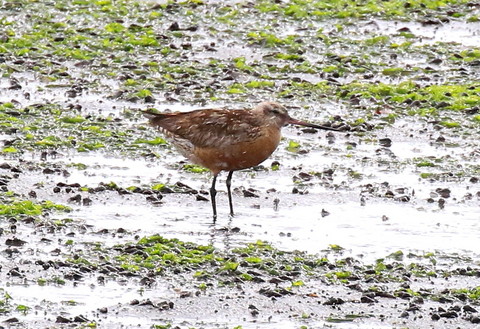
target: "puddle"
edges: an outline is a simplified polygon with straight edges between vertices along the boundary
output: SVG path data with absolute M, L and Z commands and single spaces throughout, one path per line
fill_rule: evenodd
M 375 20 L 374 24 L 378 26 L 377 30 L 386 35 L 394 35 L 399 33 L 398 30 L 405 27 L 409 29 L 411 33 L 418 37 L 416 41 L 417 44 L 430 44 L 438 42 L 455 43 L 461 44 L 465 46 L 469 46 L 476 47 L 480 46 L 480 23 L 476 22 L 452 21 L 438 25 L 427 25 L 416 22 L 395 22 L 383 20 Z

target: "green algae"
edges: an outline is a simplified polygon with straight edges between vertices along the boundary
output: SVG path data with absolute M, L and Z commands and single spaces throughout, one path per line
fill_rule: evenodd
M 3 153 L 20 153 L 37 149 L 75 149 L 79 152 L 88 152 L 102 149 L 115 150 L 133 155 L 138 152 L 147 153 L 149 148 L 144 145 L 152 147 L 151 151 L 153 154 L 153 147 L 166 144 L 166 140 L 152 132 L 143 134 L 139 139 L 137 130 L 128 128 L 109 116 L 65 116 L 61 107 L 53 105 L 37 105 L 21 108 L 4 107 L 2 111 L 13 110 L 27 114 L 19 118 L 3 115 L 0 107 L 0 126 L 4 129 L 16 129 L 18 136 L 11 145 L 2 149 Z
M 439 267 L 436 261 L 432 262 L 432 257 L 444 256 L 431 253 L 418 256 L 420 261 L 427 259 L 427 263 L 417 262 L 403 263 L 404 253 L 400 250 L 383 259 L 379 260 L 373 265 L 364 265 L 357 260 L 350 258 L 340 259 L 331 263 L 327 258 L 296 251 L 282 251 L 265 242 L 260 241 L 227 251 L 221 251 L 210 245 L 201 245 L 176 239 L 167 239 L 158 235 L 140 238 L 135 244 L 118 245 L 109 250 L 105 247 L 97 248 L 94 252 L 86 250 L 82 256 L 66 259 L 73 264 L 81 264 L 101 268 L 104 256 L 96 257 L 91 253 L 101 255 L 108 251 L 107 260 L 111 266 L 117 266 L 126 271 L 139 274 L 148 272 L 157 275 L 171 275 L 171 273 L 180 273 L 199 281 L 198 289 L 203 290 L 207 289 L 206 283 L 217 281 L 219 285 L 228 284 L 225 278 L 235 278 L 241 282 L 262 282 L 269 277 L 289 277 L 291 287 L 309 286 L 316 280 L 324 278 L 335 284 L 348 285 L 351 281 L 364 280 L 383 283 L 404 282 L 406 277 L 413 276 L 417 278 L 447 276 L 459 276 L 455 269 Z M 413 296 L 418 295 L 417 291 L 403 289 L 392 293 L 407 293 Z M 476 289 L 469 292 L 474 299 Z M 373 284 L 369 289 L 374 292 L 376 288 Z M 418 257 L 410 254 L 409 258 Z M 409 273 L 402 276 L 398 273 Z M 388 257 L 394 261 L 387 261 Z
M 244 56 L 229 59 L 211 58 L 207 61 L 189 61 L 188 65 L 179 65 L 176 60 L 183 50 L 170 41 L 176 38 L 184 40 L 181 46 L 193 51 L 191 41 L 202 37 L 194 34 L 196 24 L 204 23 L 209 17 L 199 16 L 193 19 L 192 14 L 203 9 L 189 2 L 175 4 L 170 2 L 153 7 L 141 2 L 120 2 L 114 6 L 110 3 L 99 6 L 95 1 L 87 1 L 82 4 L 59 2 L 54 6 L 42 3 L 20 2 L 25 10 L 34 8 L 39 12 L 32 17 L 35 29 L 28 25 L 16 28 L 18 21 L 3 22 L 11 29 L 2 45 L 5 53 L 44 62 L 58 69 L 39 71 L 46 79 L 63 80 L 66 87 L 78 80 L 71 77 L 72 69 L 40 57 L 51 51 L 60 62 L 66 59 L 89 60 L 95 69 L 80 74 L 92 74 L 102 77 L 121 77 L 123 81 L 114 97 L 135 102 L 150 102 L 157 97 L 157 90 L 180 92 L 180 97 L 196 96 L 190 100 L 203 99 L 215 100 L 230 99 L 245 100 L 252 91 L 263 97 L 284 99 L 295 98 L 303 102 L 313 99 L 329 98 L 339 102 L 358 95 L 375 106 L 370 100 L 387 101 L 396 113 L 427 117 L 440 115 L 447 110 L 457 111 L 469 110 L 478 104 L 478 86 L 471 84 L 453 84 L 446 82 L 425 86 L 416 81 L 422 70 L 393 64 L 386 66 L 377 60 L 379 56 L 401 39 L 415 39 L 411 34 L 401 32 L 393 38 L 381 34 L 353 40 L 347 36 L 344 27 L 354 23 L 338 24 L 338 33 L 325 35 L 322 27 L 313 31 L 283 35 L 274 26 L 243 28 L 233 31 L 233 37 L 247 40 L 256 46 L 276 49 L 264 55 L 265 61 L 251 60 Z M 415 19 L 416 11 L 433 14 L 445 14 L 451 6 L 468 11 L 465 1 L 453 1 L 433 3 L 412 2 L 406 7 L 397 2 L 372 1 L 366 4 L 332 1 L 327 5 L 320 2 L 300 1 L 287 5 L 263 0 L 255 8 L 266 14 L 283 11 L 285 20 L 294 22 L 300 18 L 329 19 L 333 16 L 348 17 L 371 15 L 399 16 L 403 19 Z M 79 137 L 74 134 L 66 136 L 39 135 L 42 129 L 37 123 L 25 128 L 24 145 L 3 148 L 3 153 L 21 153 L 23 149 L 48 148 L 75 148 L 82 152 L 113 149 L 129 153 L 138 153 L 138 145 L 128 142 L 128 134 L 123 141 L 113 123 L 103 128 L 84 115 L 63 115 L 60 123 L 77 124 L 90 133 L 86 141 L 77 145 L 71 142 Z M 284 75 L 293 73 L 326 74 L 339 77 L 363 74 L 366 72 L 379 73 L 391 78 L 408 76 L 410 80 L 392 84 L 360 82 L 360 79 L 341 84 L 324 81 L 314 83 L 290 78 L 285 79 Z M 437 44 L 401 50 L 408 53 L 422 52 L 447 56 L 447 60 L 472 62 L 478 57 L 478 50 L 474 48 L 458 51 L 448 44 Z M 251 76 L 247 81 L 230 84 L 211 84 L 182 88 L 183 83 L 190 85 L 192 80 L 203 80 L 221 75 L 221 71 L 232 66 L 237 70 Z M 213 11 L 228 15 L 228 23 L 220 20 L 221 27 L 211 26 L 221 38 L 223 31 L 229 31 L 231 22 L 243 20 L 253 14 L 243 8 L 215 5 Z M 186 16 L 193 29 L 176 27 L 161 34 L 154 24 L 179 13 Z M 0 125 L 17 129 L 20 119 L 8 116 Z M 356 54 L 339 55 L 335 48 L 340 45 L 357 49 Z M 447 127 L 464 127 L 461 121 L 441 119 L 442 124 Z M 324 53 L 326 59 L 311 60 L 307 52 Z M 84 84 L 88 88 L 105 88 L 96 82 Z M 51 11 L 60 11 L 61 20 L 52 19 Z M 114 55 L 107 61 L 102 56 L 113 51 Z M 164 57 L 159 59 L 152 56 L 159 51 Z M 122 78 L 123 67 L 131 68 Z M 404 104 L 420 103 L 406 109 Z M 476 117 L 465 118 L 476 124 Z M 94 140 L 93 132 L 103 136 Z M 34 47 L 41 41 L 45 48 Z M 87 27 L 87 22 L 93 24 L 97 28 Z M 324 14 L 317 16 L 319 7 Z M 13 64 L 6 67 L 12 72 Z M 349 15 L 345 9 L 352 10 Z M 320 35 L 322 43 L 317 42 Z M 348 8 L 341 7 L 348 3 Z
M 310 1 L 298 0 L 283 4 L 272 1 L 265 0 L 259 2 L 256 6 L 261 12 L 276 12 L 299 19 L 308 17 L 312 18 L 321 19 L 333 17 L 345 19 L 346 18 L 357 17 L 355 18 L 374 16 L 399 17 L 407 17 L 421 11 L 440 11 L 447 8 L 452 5 L 465 5 L 469 2 L 465 0 L 435 1 L 420 0 L 412 1 L 408 1 L 406 6 L 404 1 L 397 0 L 395 1 L 368 1 L 367 3 L 349 0 Z
M 12 300 L 12 296 L 3 288 L 0 288 L 0 314 L 5 314 L 11 312 L 11 311 L 13 308 L 11 300 Z
M 473 288 L 453 289 L 449 292 L 453 295 L 459 295 L 464 294 L 470 299 L 474 301 L 478 301 L 480 298 L 480 287 L 475 287 Z
M 7 315 L 15 311 L 22 314 L 24 316 L 28 314 L 31 310 L 31 307 L 23 304 L 18 304 L 14 302 L 14 299 L 11 294 L 7 292 L 4 288 L 0 288 L 0 314 L 5 315 Z
M 50 201 L 44 201 L 40 203 L 35 203 L 29 200 L 12 200 L 9 202 L 0 204 L 0 215 L 8 217 L 17 217 L 22 215 L 31 216 L 37 216 L 44 215 L 49 212 L 54 211 L 69 212 L 73 209 L 64 205 L 56 204 Z
M 186 164 L 182 166 L 182 169 L 188 172 L 195 173 L 202 173 L 209 172 L 209 169 L 203 167 L 198 165 L 192 164 Z

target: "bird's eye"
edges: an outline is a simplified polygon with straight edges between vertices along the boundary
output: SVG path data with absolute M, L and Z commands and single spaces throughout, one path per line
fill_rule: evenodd
M 270 111 L 275 114 L 279 114 L 281 112 L 276 108 L 274 108 Z

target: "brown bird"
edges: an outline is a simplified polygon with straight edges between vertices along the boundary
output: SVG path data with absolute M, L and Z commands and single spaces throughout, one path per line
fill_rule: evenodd
M 274 102 L 263 102 L 252 109 L 233 110 L 223 109 L 204 109 L 187 112 L 161 113 L 142 111 L 150 120 L 150 124 L 159 128 L 178 150 L 181 154 L 194 163 L 207 168 L 213 173 L 213 179 L 210 191 L 214 223 L 217 217 L 215 184 L 218 174 L 222 171 L 229 171 L 226 182 L 231 216 L 234 216 L 231 191 L 231 180 L 234 171 L 245 169 L 258 165 L 266 159 L 276 150 L 281 138 L 281 128 L 288 124 L 298 125 L 320 129 L 337 131 L 339 130 L 331 127 L 304 122 L 291 118 L 284 106 Z

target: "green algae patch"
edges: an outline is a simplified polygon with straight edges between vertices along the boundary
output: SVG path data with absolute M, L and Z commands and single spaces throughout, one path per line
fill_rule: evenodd
M 434 167 L 436 166 L 433 162 L 424 160 L 419 160 L 416 164 L 417 167 Z
M 141 154 L 153 154 L 154 150 L 158 150 L 158 146 L 167 144 L 164 138 L 160 137 L 153 131 L 144 131 L 139 138 L 140 128 L 130 128 L 123 124 L 120 119 L 115 119 L 110 116 L 70 116 L 63 114 L 68 109 L 52 104 L 36 104 L 25 107 L 19 107 L 11 106 L 0 108 L 0 132 L 17 131 L 17 136 L 8 147 L 3 148 L 2 152 L 14 154 L 18 156 L 27 151 L 42 150 L 56 150 L 73 149 L 79 152 L 89 152 L 101 150 L 119 152 L 131 157 Z M 11 111 L 18 111 L 19 115 L 13 121 L 9 115 L 1 115 Z
M 282 3 L 267 0 L 263 0 L 256 5 L 257 9 L 262 12 L 274 12 L 298 19 L 304 19 L 308 17 L 315 19 L 336 18 L 344 19 L 351 18 L 364 18 L 372 16 L 378 16 L 391 18 L 395 17 L 410 18 L 414 18 L 419 10 L 440 14 L 444 13 L 451 6 L 463 6 L 467 12 L 469 0 L 426 1 L 428 0 L 409 1 L 406 5 L 405 1 L 398 0 L 392 1 L 377 1 L 360 2 L 351 0 L 319 1 L 298 1 Z
M 209 172 L 209 169 L 206 168 L 198 165 L 192 164 L 186 164 L 182 166 L 182 169 L 185 171 L 193 173 L 202 173 Z
M 184 285 L 189 282 L 183 289 L 195 289 L 202 293 L 215 287 L 237 286 L 242 284 L 255 285 L 261 284 L 260 294 L 271 297 L 310 293 L 312 289 L 319 289 L 319 282 L 348 287 L 356 283 L 361 283 L 370 298 L 391 298 L 422 297 L 434 301 L 447 296 L 464 296 L 470 300 L 478 300 L 479 288 L 461 289 L 429 289 L 427 294 L 425 287 L 419 290 L 404 287 L 412 280 L 420 282 L 434 278 L 446 278 L 460 280 L 464 277 L 475 277 L 479 272 L 479 268 L 457 269 L 453 265 L 457 260 L 446 255 L 435 253 L 425 253 L 421 255 L 406 254 L 400 250 L 378 260 L 373 264 L 363 264 L 360 260 L 350 257 L 337 259 L 333 262 L 324 256 L 319 256 L 297 251 L 282 251 L 263 241 L 248 244 L 229 250 L 220 250 L 210 245 L 203 245 L 154 235 L 143 237 L 136 242 L 109 247 L 86 244 L 82 253 L 66 259 L 66 264 L 76 267 L 81 266 L 94 270 L 103 269 L 102 273 L 111 276 L 143 277 L 148 276 L 151 280 L 158 276 L 167 276 L 171 280 L 177 280 Z M 327 251 L 333 255 L 340 256 L 334 251 Z M 54 283 L 50 280 L 42 284 Z M 403 282 L 402 288 L 397 287 Z
M 242 282 L 263 282 L 269 278 L 281 277 L 290 279 L 292 287 L 298 287 L 309 286 L 311 281 L 317 279 L 329 279 L 332 283 L 341 284 L 364 279 L 380 282 L 402 282 L 403 280 L 397 273 L 406 271 L 418 277 L 431 276 L 439 271 L 434 268 L 432 264 L 411 263 L 407 266 L 399 262 L 399 257 L 395 256 L 393 263 L 384 260 L 378 261 L 376 265 L 363 265 L 359 262 L 350 258 L 340 259 L 333 263 L 326 258 L 297 251 L 289 252 L 278 250 L 266 242 L 260 241 L 227 251 L 221 251 L 210 245 L 201 245 L 176 239 L 168 239 L 158 235 L 141 238 L 136 244 L 117 245 L 110 252 L 109 258 L 113 265 L 127 271 L 139 274 L 152 271 L 158 275 L 171 275 L 171 273 L 181 273 L 186 276 L 203 282 L 214 281 L 225 282 L 226 277 L 236 278 Z M 87 252 L 83 257 L 69 260 L 78 265 L 78 259 L 85 259 L 81 264 L 89 264 L 98 267 L 102 266 L 97 259 L 92 263 L 86 259 Z M 404 255 L 400 250 L 395 255 Z M 102 254 L 106 249 L 101 249 Z
M 143 238 L 139 240 L 137 246 L 128 246 L 122 250 L 127 251 L 121 255 L 116 256 L 116 260 L 119 262 L 121 267 L 130 271 L 136 272 L 145 269 L 153 270 L 159 272 L 174 268 L 195 268 L 208 262 L 221 262 L 224 258 L 216 255 L 215 250 L 212 246 L 203 246 L 181 241 L 177 239 L 166 239 L 160 236 L 152 236 Z M 128 250 L 143 250 L 141 255 L 135 253 L 129 254 Z
M 301 146 L 300 143 L 296 142 L 292 140 L 290 140 L 287 147 L 286 148 L 289 152 L 296 153 L 299 151 Z
M 2 153 L 17 153 L 18 151 L 15 147 L 9 146 L 10 147 L 6 147 L 2 149 Z
M 70 212 L 72 209 L 68 206 L 56 204 L 50 201 L 44 201 L 40 203 L 35 203 L 29 200 L 14 200 L 9 203 L 0 204 L 0 215 L 10 217 L 14 217 L 22 215 L 33 216 L 38 216 L 43 215 L 48 212 L 53 210 L 63 212 Z
M 31 307 L 27 306 L 27 305 L 15 303 L 13 298 L 12 295 L 2 288 L 0 288 L 0 314 L 3 315 L 7 315 L 15 311 L 19 313 L 24 316 L 28 314 L 31 310 Z
M 164 138 L 160 137 L 157 137 L 151 140 L 142 139 L 138 139 L 134 142 L 137 144 L 141 144 L 156 145 L 163 145 L 167 144 L 166 140 Z
M 160 191 L 164 188 L 165 188 L 166 185 L 162 183 L 159 183 L 154 185 L 150 188 L 154 191 Z
M 441 121 L 440 124 L 445 127 L 448 128 L 457 128 L 461 127 L 461 124 L 459 122 L 451 121 Z
M 84 117 L 80 116 L 76 116 L 72 117 L 61 117 L 60 120 L 61 122 L 75 124 L 81 123 L 85 121 L 86 119 Z
M 246 82 L 245 87 L 250 88 L 256 89 L 257 88 L 273 87 L 275 86 L 275 82 L 271 81 L 251 81 L 247 83 Z
M 76 2 L 58 1 L 54 3 L 18 1 L 4 7 L 5 17 L 14 17 L 4 23 L 7 29 L 0 48 L 11 59 L 1 65 L 9 76 L 23 71 L 21 63 L 31 61 L 29 71 L 52 83 L 37 88 L 66 91 L 73 98 L 82 96 L 85 90 L 98 92 L 99 97 L 142 104 L 155 102 L 164 92 L 171 100 L 198 104 L 205 100 L 242 102 L 249 101 L 253 93 L 255 100 L 276 98 L 286 101 L 292 98 L 304 103 L 325 99 L 340 101 L 359 96 L 367 100 L 375 99 L 395 105 L 395 112 L 423 116 L 436 115 L 445 110 L 461 111 L 473 109 L 478 103 L 478 90 L 459 79 L 459 66 L 448 71 L 452 78 L 443 79 L 440 86 L 434 81 L 425 86 L 423 72 L 438 72 L 433 68 L 413 67 L 402 62 L 402 58 L 420 54 L 428 59 L 438 53 L 455 66 L 465 62 L 474 64 L 478 57 L 478 48 L 459 49 L 444 43 L 418 46 L 404 45 L 420 39 L 404 28 L 390 36 L 371 33 L 359 38 L 349 36 L 349 27 L 364 19 L 394 17 L 404 21 L 417 20 L 426 15 L 433 21 L 447 17 L 453 20 L 468 14 L 473 10 L 466 0 L 452 1 L 410 1 L 407 5 L 400 1 L 370 1 L 366 3 L 351 1 L 297 1 L 286 3 L 262 0 L 249 9 L 241 5 L 215 3 L 207 13 L 204 6 L 190 1 L 152 5 L 148 3 L 123 1 L 100 5 L 93 1 Z M 59 126 L 60 136 L 44 133 L 40 123 L 27 126 L 22 144 L 5 148 L 3 152 L 22 153 L 24 149 L 53 148 L 72 148 L 85 152 L 112 150 L 136 155 L 155 153 L 149 149 L 145 152 L 139 151 L 147 140 L 155 141 L 155 137 L 126 134 L 122 141 L 120 122 L 110 122 L 103 127 L 92 123 L 92 118 L 79 107 L 51 113 L 60 124 L 76 126 L 86 133 L 81 137 L 75 132 L 64 136 L 69 127 Z M 224 58 L 215 54 L 228 36 L 234 48 L 248 43 L 253 49 Z M 31 24 L 21 24 L 14 9 L 20 5 L 23 11 L 36 13 L 30 17 Z M 338 18 L 334 24 L 336 31 L 325 33 L 323 25 L 318 27 L 313 22 Z M 305 20 L 314 28 L 285 33 L 281 26 L 296 26 Z M 390 52 L 394 44 L 400 58 L 387 65 L 381 55 Z M 265 26 L 246 23 L 258 18 L 260 14 L 279 23 Z M 12 122 L 0 122 L 15 129 L 20 125 L 13 120 L 25 120 L 5 113 Z M 175 21 L 182 16 L 186 24 L 173 24 L 168 28 L 163 27 L 163 22 Z M 367 82 L 375 75 L 383 75 L 382 83 Z M 353 54 L 344 54 L 337 47 L 351 48 Z M 312 75 L 314 82 L 303 76 L 291 77 L 300 73 Z M 203 34 L 199 26 L 206 26 L 208 37 Z M 202 60 L 197 59 L 206 51 L 211 53 Z M 52 123 L 51 116 L 47 116 L 44 121 Z M 234 83 L 219 80 L 223 76 Z M 335 80 L 345 76 L 345 83 Z M 251 58 L 257 49 L 260 56 Z M 207 38 L 212 38 L 210 45 L 206 44 Z M 405 109 L 412 102 L 417 105 Z M 101 135 L 94 141 L 94 133 Z M 78 145 L 72 140 L 83 140 Z M 455 84 L 462 86 L 456 91 Z M 178 58 L 185 58 L 184 64 Z
M 405 81 L 398 84 L 389 84 L 383 83 L 375 84 L 363 83 L 352 83 L 341 87 L 342 91 L 340 97 L 348 97 L 354 95 L 360 95 L 366 98 L 373 97 L 377 99 L 385 99 L 389 102 L 398 104 L 409 103 L 416 101 L 422 104 L 422 108 L 428 107 L 435 108 L 435 112 L 442 110 L 452 110 L 457 111 L 467 109 L 480 103 L 480 85 L 476 84 L 461 84 L 453 85 L 449 84 L 428 86 L 422 87 L 412 81 Z
M 475 301 L 476 301 L 480 300 L 480 286 L 472 288 L 456 289 L 452 289 L 449 293 L 458 298 L 462 298 L 462 296 L 467 296 L 470 300 Z
M 113 248 L 122 254 L 115 256 L 116 262 L 124 269 L 134 272 L 142 272 L 146 270 L 153 270 L 157 273 L 164 273 L 181 270 L 189 272 L 192 277 L 201 280 L 212 280 L 218 275 L 225 273 L 246 281 L 254 281 L 259 279 L 259 274 L 248 273 L 252 268 L 268 275 L 284 273 L 286 275 L 301 268 L 313 268 L 326 265 L 324 260 L 319 261 L 310 257 L 299 257 L 298 253 L 290 253 L 281 251 L 262 241 L 248 244 L 244 247 L 234 249 L 229 252 L 222 252 L 211 246 L 205 246 L 173 239 L 167 239 L 160 236 L 151 236 L 140 239 L 136 245 L 117 246 Z
M 0 288 L 0 314 L 4 315 L 9 313 L 13 311 L 15 307 L 15 306 L 12 301 L 12 297 L 4 288 Z

